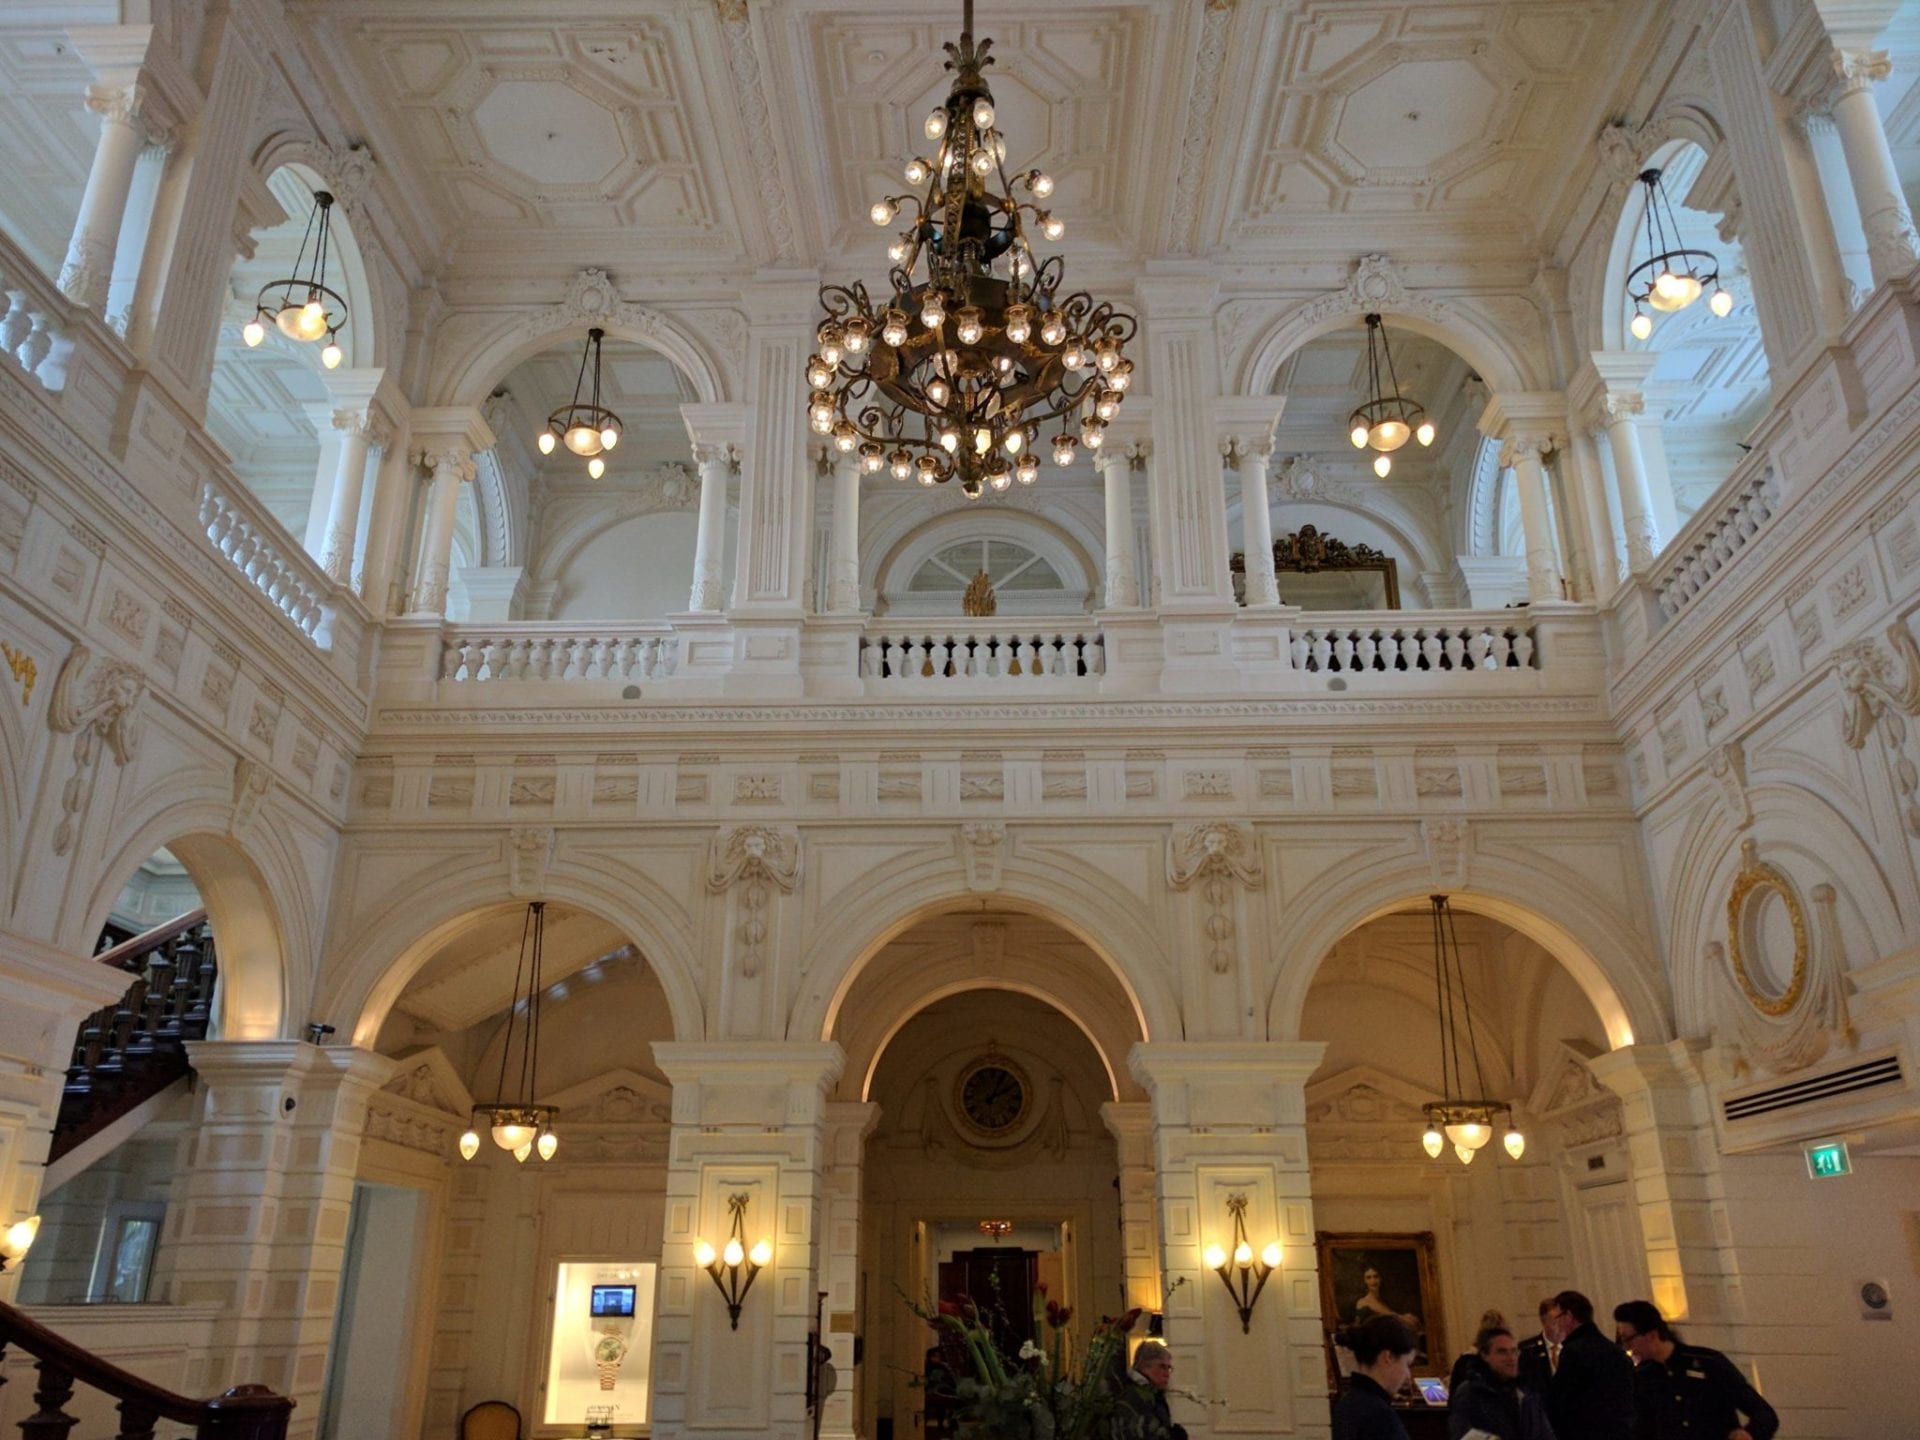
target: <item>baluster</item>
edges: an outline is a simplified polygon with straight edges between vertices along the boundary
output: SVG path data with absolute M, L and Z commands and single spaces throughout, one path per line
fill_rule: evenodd
M 1061 660 L 1062 646 L 1059 636 L 1036 636 L 1039 648 L 1038 667 L 1039 672 L 1047 676 L 1058 676 L 1065 673 Z
M 167 1003 L 167 1033 L 171 1041 L 177 1042 L 183 1035 L 192 1007 L 199 962 L 199 947 L 191 933 L 176 941 L 175 952 L 176 967 Z
M 1008 674 L 1013 675 L 1032 676 L 1037 672 L 1038 658 L 1037 649 L 1031 637 L 1016 635 L 1008 638 L 1013 652 L 1013 662 Z
M 163 991 L 157 988 L 159 962 L 130 987 L 125 1003 L 133 1013 L 127 1053 L 134 1056 L 152 1055 L 156 1048 L 156 1012 L 163 998 Z
M 0 318 L 0 352 L 16 356 L 20 345 L 30 330 L 31 322 L 24 291 L 17 289 L 5 290 L 7 305 L 4 316 Z
M 1519 668 L 1533 668 L 1533 659 L 1535 652 L 1535 643 L 1530 629 L 1522 630 L 1514 637 L 1512 651 Z
M 67 1414 L 61 1408 L 72 1397 L 74 1386 L 73 1374 L 48 1360 L 39 1360 L 35 1366 L 39 1377 L 33 1399 L 38 1408 L 34 1414 L 19 1422 L 22 1440 L 67 1440 L 78 1418 Z
M 1444 643 L 1445 668 L 1452 670 L 1462 670 L 1465 651 L 1465 642 L 1457 629 L 1449 627 L 1445 633 Z
M 957 672 L 953 664 L 953 657 L 957 647 L 953 636 L 930 637 L 929 674 L 934 678 L 952 678 Z
M 1354 667 L 1354 645 L 1352 632 L 1343 628 L 1336 635 L 1332 649 L 1332 663 L 1335 670 L 1349 673 Z
M 159 1412 L 150 1402 L 140 1399 L 130 1398 L 121 1401 L 117 1408 L 120 1416 L 120 1426 L 115 1440 L 153 1440 Z
M 206 1035 L 210 1019 L 210 1008 L 217 975 L 216 946 L 210 930 L 203 926 L 195 937 L 198 957 L 193 967 L 193 981 L 188 1007 L 182 1018 L 182 1033 L 186 1038 L 199 1039 Z M 186 966 L 183 952 L 183 971 Z
M 1419 643 L 1419 649 L 1421 658 L 1420 669 L 1438 670 L 1442 644 L 1437 635 L 1430 631 L 1422 634 Z
M 1297 630 L 1292 633 L 1289 650 L 1292 669 L 1305 669 L 1307 664 L 1310 632 Z
M 33 312 L 30 317 L 31 327 L 27 336 L 20 344 L 17 353 L 20 362 L 29 374 L 35 374 L 52 349 L 53 339 L 47 328 L 47 316 L 42 312 Z
M 1106 671 L 1106 661 L 1103 635 L 1096 634 L 1086 641 L 1084 653 L 1085 659 L 1085 672 L 1092 675 L 1104 675 Z
M 1378 643 L 1375 630 L 1358 632 L 1353 647 L 1355 668 L 1364 671 L 1371 671 L 1377 668 Z
M 451 681 L 459 679 L 464 662 L 466 643 L 463 637 L 456 637 L 443 642 L 441 662 L 438 678 L 443 681 Z
M 1315 671 L 1324 673 L 1328 670 L 1332 647 L 1325 631 L 1315 631 L 1310 649 L 1311 659 L 1310 668 Z
M 898 678 L 903 662 L 896 640 L 883 635 L 877 642 L 881 652 L 877 674 L 882 678 L 887 679 Z
M 911 681 L 923 677 L 927 665 L 927 647 L 921 638 L 909 636 L 907 644 L 903 676 Z
M 1472 669 L 1483 670 L 1489 666 L 1488 653 L 1491 646 L 1491 638 L 1486 628 L 1474 632 L 1469 639 L 1467 650 Z

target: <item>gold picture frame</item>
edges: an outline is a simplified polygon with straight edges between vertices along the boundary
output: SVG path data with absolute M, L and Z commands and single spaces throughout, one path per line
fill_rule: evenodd
M 1727 905 L 1727 953 L 1736 981 L 1747 1001 L 1760 1013 L 1773 1019 L 1786 1016 L 1799 1004 L 1808 981 L 1809 946 L 1804 911 L 1791 879 L 1776 867 L 1760 860 L 1753 840 L 1742 842 L 1742 865 L 1733 882 Z M 1750 924 L 1759 903 L 1768 895 L 1777 896 L 1785 905 L 1792 933 L 1794 950 L 1788 982 L 1778 993 L 1770 993 L 1755 977 L 1748 942 Z
M 1447 1374 L 1452 1358 L 1446 1342 L 1443 1306 L 1438 1280 L 1433 1232 L 1321 1232 L 1315 1234 L 1323 1325 L 1329 1337 L 1330 1380 L 1336 1390 L 1339 1379 L 1331 1337 L 1342 1328 L 1379 1313 L 1393 1313 L 1408 1321 L 1419 1341 L 1413 1368 L 1416 1373 Z

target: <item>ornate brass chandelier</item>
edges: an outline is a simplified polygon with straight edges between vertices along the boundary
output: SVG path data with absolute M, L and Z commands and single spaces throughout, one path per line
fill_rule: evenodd
M 1040 205 L 1055 190 L 1052 178 L 1034 168 L 1016 178 L 1031 199 L 1016 199 L 1004 165 L 1007 148 L 983 72 L 992 63 L 990 39 L 973 39 L 973 0 L 965 0 L 960 41 L 945 46 L 954 80 L 946 103 L 928 114 L 923 131 L 937 147 L 931 159 L 914 157 L 905 168 L 906 181 L 925 192 L 886 196 L 869 211 L 875 225 L 890 226 L 905 210 L 910 221 L 889 246 L 891 296 L 877 306 L 862 283 L 822 286 L 818 350 L 807 362 L 810 425 L 872 474 L 886 467 L 895 478 L 933 486 L 957 478 L 969 499 L 1037 479 L 1043 444 L 1060 467 L 1072 464 L 1078 446 L 1097 450 L 1130 385 L 1133 367 L 1123 350 L 1138 328 L 1133 317 L 1083 292 L 1060 295 L 1064 272 L 1059 255 L 1040 260 L 1029 243 L 1029 224 L 1052 242 L 1064 236 L 1064 223 Z M 1041 431 L 1057 419 L 1061 428 L 1049 438 Z
M 620 417 L 602 404 L 602 343 L 605 331 L 597 326 L 589 330 L 571 401 L 552 410 L 536 441 L 542 455 L 551 454 L 560 442 L 573 453 L 587 459 L 588 474 L 597 481 L 605 472 L 604 454 L 616 448 L 624 429 Z M 592 369 L 590 385 L 588 381 L 589 363 Z
M 1377 476 L 1384 478 L 1391 472 L 1390 453 L 1402 447 L 1409 438 L 1416 438 L 1422 447 L 1431 447 L 1437 431 L 1420 404 L 1401 395 L 1381 315 L 1372 312 L 1364 317 L 1367 330 L 1368 400 L 1352 412 L 1349 421 L 1351 443 L 1358 449 L 1371 448 L 1378 452 L 1372 466 Z
M 1494 1120 L 1504 1113 L 1507 1125 L 1502 1144 L 1512 1159 L 1521 1159 L 1526 1141 L 1514 1122 L 1510 1104 L 1485 1098 L 1486 1086 L 1480 1062 L 1449 899 L 1445 894 L 1431 895 L 1434 965 L 1444 1099 L 1423 1105 L 1428 1124 L 1422 1143 L 1429 1157 L 1438 1158 L 1449 1142 L 1462 1165 L 1469 1164 L 1492 1137 Z M 1472 1093 L 1466 1088 L 1460 1033 L 1462 1025 L 1466 1031 L 1466 1053 L 1476 1076 Z
M 326 284 L 330 248 L 332 195 L 325 190 L 314 192 L 314 204 L 291 277 L 270 281 L 257 293 L 255 314 L 242 328 L 242 339 L 249 348 L 256 348 L 265 340 L 265 322 L 270 322 L 290 339 L 306 343 L 327 339 L 320 358 L 327 369 L 337 368 L 345 357 L 337 338 L 348 322 L 348 308 L 344 298 Z
M 1644 227 L 1649 258 L 1629 271 L 1626 290 L 1635 310 L 1628 329 L 1638 340 L 1650 338 L 1654 321 L 1642 306 L 1664 313 L 1676 312 L 1692 305 L 1709 286 L 1714 287 L 1708 307 L 1716 317 L 1725 318 L 1733 308 L 1733 297 L 1720 283 L 1718 260 L 1712 252 L 1683 247 L 1678 224 L 1662 182 L 1662 170 L 1653 167 L 1640 173 L 1638 180 L 1645 190 Z
M 534 1152 L 544 1161 L 551 1160 L 558 1147 L 553 1125 L 559 1113 L 556 1107 L 537 1102 L 539 1030 L 544 946 L 544 902 L 531 902 L 526 913 L 502 1053 L 495 1098 L 475 1104 L 468 1128 L 457 1143 L 462 1158 L 471 1161 L 480 1149 L 480 1124 L 486 1124 L 493 1142 L 523 1164 Z M 513 1055 L 516 1028 L 520 1029 L 519 1079 L 514 1096 L 507 1094 L 508 1070 Z M 524 1014 L 524 1024 L 517 1027 L 516 1020 Z

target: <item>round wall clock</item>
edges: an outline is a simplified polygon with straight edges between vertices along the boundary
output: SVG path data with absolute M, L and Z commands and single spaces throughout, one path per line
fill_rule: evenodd
M 1030 1105 L 1031 1089 L 1025 1075 L 1015 1063 L 1004 1055 L 989 1053 L 970 1062 L 960 1071 L 955 1088 L 955 1109 L 966 1126 L 984 1137 L 1002 1137 L 1013 1131 L 1026 1116 Z

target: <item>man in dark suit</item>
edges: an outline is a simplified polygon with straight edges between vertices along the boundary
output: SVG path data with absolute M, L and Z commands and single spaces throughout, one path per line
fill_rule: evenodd
M 1520 1341 L 1520 1378 L 1526 1387 L 1543 1396 L 1547 1393 L 1552 1374 L 1557 1365 L 1559 1350 L 1558 1342 L 1550 1342 L 1545 1334 L 1547 1317 L 1556 1307 L 1552 1296 L 1539 1301 L 1538 1312 L 1541 1331 Z
M 1592 1302 L 1579 1291 L 1565 1290 L 1553 1297 L 1551 1310 L 1542 1315 L 1543 1333 L 1549 1345 L 1559 1345 L 1559 1357 L 1546 1389 L 1547 1410 L 1557 1440 L 1631 1440 L 1634 1428 L 1634 1366 L 1627 1356 L 1594 1326 Z

